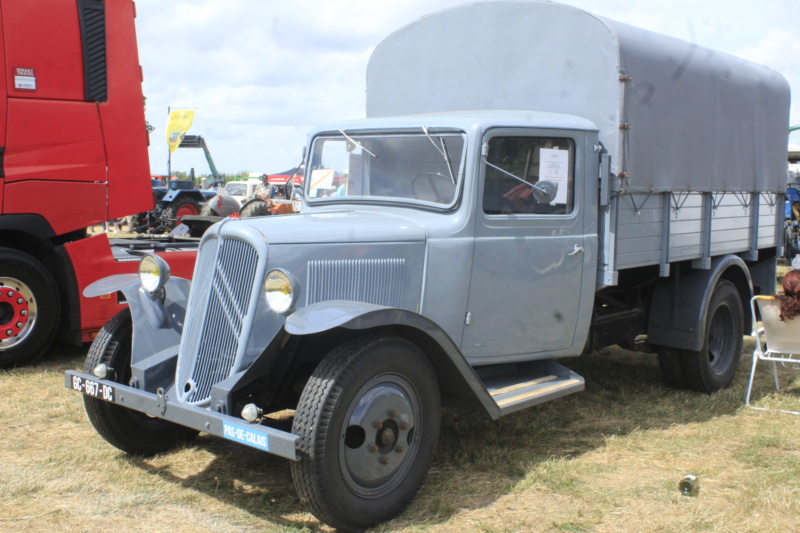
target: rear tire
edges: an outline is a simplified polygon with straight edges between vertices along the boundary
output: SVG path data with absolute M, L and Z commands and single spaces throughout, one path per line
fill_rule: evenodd
M 242 207 L 240 211 L 240 218 L 246 218 L 266 216 L 272 215 L 272 214 L 266 201 L 260 200 L 251 200 Z
M 659 366 L 663 380 L 668 387 L 679 389 L 685 389 L 687 386 L 684 370 L 683 352 L 679 349 L 662 347 L 657 348 Z
M 166 208 L 164 213 L 165 221 L 165 226 L 170 230 L 180 223 L 180 218 L 186 215 L 198 215 L 200 212 L 200 206 L 196 199 L 189 196 L 181 195 L 169 204 Z
M 417 493 L 428 471 L 439 432 L 440 397 L 435 372 L 426 357 L 417 346 L 402 338 L 371 336 L 346 342 L 332 350 L 317 367 L 303 391 L 294 419 L 292 432 L 300 436 L 297 449 L 301 460 L 291 464 L 296 491 L 315 516 L 325 523 L 342 530 L 362 530 L 400 514 Z
M 109 443 L 127 453 L 140 456 L 150 456 L 170 450 L 179 444 L 193 439 L 200 432 L 158 418 L 89 396 L 84 395 L 85 409 L 92 424 L 100 435 Z M 132 323 L 130 309 L 124 309 L 118 313 L 103 327 L 91 346 L 83 370 L 90 374 L 99 363 L 104 363 L 114 370 L 115 375 L 113 381 L 127 385 L 131 375 L 130 371 L 132 336 Z
M 40 358 L 50 346 L 58 329 L 61 314 L 60 299 L 58 288 L 49 271 L 36 259 L 28 254 L 7 248 L 0 248 L 0 368 L 22 364 L 31 364 Z
M 794 221 L 785 227 L 784 244 L 785 249 L 784 252 L 784 256 L 790 263 L 798 252 L 796 244 L 797 229 L 794 226 Z
M 741 299 L 734 284 L 726 280 L 720 280 L 714 289 L 706 314 L 703 346 L 700 351 L 683 350 L 683 367 L 687 387 L 694 390 L 711 393 L 731 385 L 741 356 L 743 337 L 743 311 Z

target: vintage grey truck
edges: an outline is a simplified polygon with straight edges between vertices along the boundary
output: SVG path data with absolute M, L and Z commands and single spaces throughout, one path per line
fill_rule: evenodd
M 203 235 L 192 282 L 169 276 L 169 266 L 156 255 L 143 256 L 138 274 L 101 279 L 85 290 L 89 296 L 122 291 L 130 308 L 113 318 L 92 345 L 83 371 L 67 371 L 65 385 L 83 394 L 90 421 L 107 442 L 133 455 L 161 453 L 202 431 L 289 459 L 298 495 L 320 520 L 343 530 L 359 530 L 398 515 L 418 492 L 435 451 L 442 403 L 473 409 L 495 418 L 584 389 L 584 378 L 569 369 L 569 359 L 612 344 L 656 353 L 667 385 L 711 393 L 730 384 L 738 363 L 752 294 L 774 292 L 776 257 L 780 252 L 789 102 L 788 84 L 777 72 L 742 60 L 552 2 L 481 2 L 432 14 L 397 31 L 377 46 L 368 64 L 366 118 L 323 126 L 310 132 L 305 153 L 306 177 L 300 214 L 219 222 Z M 291 431 L 275 426 L 273 412 L 294 410 Z

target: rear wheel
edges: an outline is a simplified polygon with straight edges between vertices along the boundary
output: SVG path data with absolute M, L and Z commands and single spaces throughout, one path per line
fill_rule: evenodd
M 709 303 L 705 323 L 704 342 L 700 351 L 683 350 L 683 368 L 687 386 L 691 389 L 711 393 L 728 386 L 732 381 L 740 359 L 743 340 L 743 312 L 741 299 L 735 285 L 729 281 L 723 280 L 717 283 Z
M 267 216 L 272 214 L 267 203 L 262 200 L 255 199 L 246 203 L 240 210 L 240 218 L 245 218 Z
M 658 347 L 657 352 L 660 371 L 663 379 L 667 386 L 679 389 L 685 389 L 687 385 L 684 372 L 683 351 L 678 349 L 663 347 Z
M 794 225 L 794 222 L 788 223 L 785 228 L 784 243 L 784 257 L 791 262 L 791 261 L 799 251 L 797 247 L 797 229 Z
M 100 435 L 109 443 L 127 453 L 142 456 L 149 456 L 170 450 L 182 442 L 188 441 L 197 436 L 198 431 L 163 420 L 151 417 L 143 413 L 85 395 L 84 400 L 86 412 L 92 424 Z M 102 329 L 91 345 L 84 367 L 84 372 L 91 373 L 98 364 L 104 363 L 113 370 L 113 381 L 124 384 L 129 382 L 131 375 L 132 320 L 130 310 L 124 309 L 115 315 Z
M 166 221 L 166 225 L 170 230 L 180 223 L 180 218 L 187 215 L 198 215 L 200 212 L 200 206 L 197 200 L 189 196 L 180 195 L 166 207 L 164 214 Z
M 7 248 L 0 248 L 0 366 L 11 366 L 19 364 L 29 364 L 40 358 L 50 346 L 56 334 L 61 314 L 58 289 L 50 273 L 40 262 L 30 255 Z
M 396 516 L 404 509 L 417 493 L 427 473 L 438 437 L 440 401 L 435 372 L 421 350 L 409 341 L 395 337 L 368 337 L 342 344 L 333 350 L 319 365 L 305 387 L 294 418 L 293 432 L 300 436 L 298 447 L 300 461 L 292 463 L 293 479 L 299 495 L 309 506 L 312 513 L 325 523 L 344 530 L 361 530 Z

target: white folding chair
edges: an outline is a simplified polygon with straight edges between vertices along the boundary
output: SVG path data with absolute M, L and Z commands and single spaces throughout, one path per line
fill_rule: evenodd
M 751 394 L 757 365 L 759 361 L 767 361 L 771 363 L 776 390 L 781 392 L 778 376 L 778 365 L 800 369 L 800 316 L 784 321 L 779 320 L 780 310 L 780 301 L 774 296 L 763 296 L 759 295 L 752 298 L 750 303 L 753 320 L 753 335 L 756 341 L 751 372 L 746 395 L 746 405 L 755 409 L 764 410 L 775 410 L 796 415 L 800 415 L 798 411 L 757 407 L 750 404 Z M 756 302 L 761 315 L 762 327 L 756 321 Z

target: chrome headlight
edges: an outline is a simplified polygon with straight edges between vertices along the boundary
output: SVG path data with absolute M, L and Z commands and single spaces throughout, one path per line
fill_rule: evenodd
M 158 256 L 153 254 L 148 254 L 141 259 L 138 270 L 140 281 L 142 285 L 150 294 L 154 294 L 159 290 L 165 286 L 170 276 L 170 269 L 168 264 L 165 260 Z
M 264 289 L 267 302 L 270 308 L 277 313 L 282 314 L 286 314 L 293 311 L 298 293 L 298 289 L 296 279 L 288 272 L 282 269 L 274 269 L 269 272 L 266 277 L 264 283 Z

